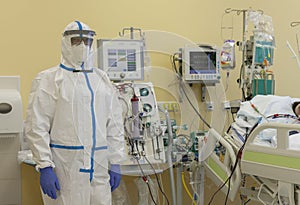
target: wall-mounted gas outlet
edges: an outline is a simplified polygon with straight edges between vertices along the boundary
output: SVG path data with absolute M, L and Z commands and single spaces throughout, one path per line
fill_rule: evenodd
M 178 103 L 174 101 L 158 101 L 157 103 L 159 107 L 163 110 L 168 110 L 170 112 L 179 112 L 179 108 L 180 108 Z
M 230 103 L 229 101 L 224 101 L 223 104 L 223 108 L 226 109 L 226 110 L 231 108 Z
M 213 111 L 214 110 L 214 106 L 212 101 L 208 101 L 210 102 L 206 102 L 206 110 L 209 111 Z

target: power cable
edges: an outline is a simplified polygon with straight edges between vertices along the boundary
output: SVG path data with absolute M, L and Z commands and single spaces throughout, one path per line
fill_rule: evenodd
M 145 183 L 147 184 L 150 195 L 152 200 L 155 205 L 157 205 L 156 201 L 154 199 L 152 191 L 149 184 L 149 181 L 142 168 L 140 164 L 138 159 L 136 159 L 137 162 L 142 174 L 142 178 Z
M 168 205 L 169 205 L 169 201 L 165 193 L 162 188 L 156 172 L 153 166 L 147 158 L 147 157 L 144 156 L 144 157 L 150 166 L 153 171 L 155 175 L 156 179 L 157 180 L 160 191 L 165 198 L 167 202 Z
M 231 174 L 229 176 L 219 188 L 215 191 L 210 200 L 208 204 L 209 205 L 211 204 L 214 198 L 219 191 L 225 186 L 227 182 L 231 180 L 232 177 L 235 170 L 236 170 L 238 163 L 242 156 L 242 152 L 245 146 L 248 139 L 248 137 L 257 126 L 258 124 L 257 122 L 252 128 L 250 132 L 248 134 L 248 128 L 246 128 L 246 132 L 245 141 L 238 151 L 237 154 L 236 160 L 231 171 Z M 225 202 L 225 205 L 227 204 L 228 197 L 230 189 L 230 182 L 228 184 L 228 189 Z

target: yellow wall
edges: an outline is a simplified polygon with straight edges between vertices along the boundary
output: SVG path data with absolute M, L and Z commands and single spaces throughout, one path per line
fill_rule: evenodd
M 153 0 L 149 1 L 141 0 L 104 0 L 89 0 L 85 1 L 73 0 L 54 0 L 50 1 L 30 0 L 22 1 L 2 1 L 0 11 L 1 51 L 0 49 L 1 63 L 0 75 L 21 75 L 21 93 L 23 100 L 24 112 L 27 105 L 28 97 L 32 79 L 39 71 L 58 64 L 60 60 L 60 47 L 61 34 L 65 26 L 73 20 L 80 20 L 86 23 L 97 32 L 97 38 L 115 38 L 122 28 L 131 26 L 141 28 L 145 30 L 156 30 L 170 32 L 186 38 L 197 43 L 207 43 L 220 46 L 223 42 L 220 34 L 221 18 L 226 8 L 246 9 L 250 7 L 254 9 L 261 9 L 273 18 L 277 48 L 275 52 L 275 65 L 271 68 L 275 74 L 277 95 L 287 95 L 295 97 L 300 97 L 295 85 L 300 77 L 300 71 L 286 46 L 286 40 L 290 41 L 295 50 L 296 48 L 295 32 L 300 28 L 290 28 L 290 21 L 300 20 L 299 8 L 300 4 L 298 0 L 280 1 L 262 0 L 212 0 L 208 1 L 192 0 L 181 1 L 177 0 Z M 229 89 L 226 93 L 226 99 L 231 100 L 242 97 L 236 81 L 241 63 L 241 53 L 237 51 L 237 65 L 235 70 L 231 72 L 231 76 L 229 84 Z M 242 40 L 242 15 L 233 15 L 234 28 L 233 39 Z M 150 59 L 157 66 L 170 67 L 169 58 Z
M 171 32 L 187 38 L 198 43 L 208 43 L 218 45 L 222 44 L 220 33 L 221 18 L 225 9 L 229 7 L 241 9 L 245 8 L 262 9 L 267 14 L 273 17 L 277 47 L 275 54 L 275 65 L 271 68 L 275 72 L 276 82 L 276 94 L 281 95 L 299 96 L 292 82 L 297 82 L 300 76 L 295 60 L 291 59 L 291 55 L 286 46 L 286 40 L 290 41 L 296 49 L 295 33 L 299 28 L 293 28 L 289 25 L 291 21 L 299 20 L 299 0 L 289 0 L 287 4 L 281 1 L 239 0 L 229 0 L 225 1 L 217 0 L 205 1 L 193 0 L 181 1 L 157 0 L 147 1 L 141 0 L 113 1 L 95 0 L 81 1 L 77 0 L 67 1 L 54 0 L 50 1 L 27 0 L 25 1 L 3 1 L 1 5 L 0 19 L 1 23 L 1 64 L 0 75 L 21 75 L 21 91 L 24 107 L 27 107 L 27 97 L 29 93 L 31 81 L 39 71 L 58 64 L 60 59 L 60 44 L 61 34 L 65 26 L 70 22 L 77 19 L 87 23 L 98 33 L 97 38 L 114 38 L 122 28 L 132 26 L 148 30 L 157 30 Z M 230 87 L 226 95 L 230 100 L 240 98 L 241 94 L 237 87 L 236 81 L 239 69 L 241 52 L 237 52 L 237 65 L 235 70 L 231 72 Z M 242 40 L 241 30 L 242 16 L 233 15 L 234 30 L 233 39 Z M 169 61 L 157 61 L 164 66 L 170 66 Z

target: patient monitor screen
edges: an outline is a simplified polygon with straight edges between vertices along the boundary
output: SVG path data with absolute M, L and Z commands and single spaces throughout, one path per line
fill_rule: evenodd
M 208 52 L 196 51 L 192 51 L 189 53 L 190 57 L 189 65 L 190 67 L 190 74 L 212 74 L 216 73 L 216 52 Z
M 204 83 L 213 84 L 219 82 L 220 78 L 220 50 L 210 47 L 192 47 L 186 46 L 182 51 L 182 58 L 183 63 L 182 64 L 183 68 L 184 80 L 185 80 L 191 83 Z

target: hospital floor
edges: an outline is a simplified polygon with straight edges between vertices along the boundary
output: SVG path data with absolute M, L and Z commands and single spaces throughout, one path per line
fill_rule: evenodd
M 34 167 L 23 163 L 21 166 L 22 188 L 22 205 L 43 205 L 42 198 L 40 193 L 39 184 L 39 174 L 35 171 Z M 137 189 L 135 181 L 136 177 L 123 176 L 122 179 L 125 183 L 127 191 L 127 195 L 131 204 L 127 205 L 137 205 L 138 203 Z M 218 189 L 209 178 L 205 177 L 205 188 L 204 192 L 205 198 L 205 205 L 207 204 L 210 199 L 211 195 Z M 162 175 L 163 182 L 163 186 L 166 194 L 171 205 L 171 197 L 169 185 L 170 184 L 168 171 L 165 171 Z M 224 204 L 225 194 L 221 193 L 218 193 L 213 202 L 212 205 L 220 205 Z M 192 203 L 185 191 L 183 191 L 183 205 L 188 205 Z M 236 198 L 232 203 L 229 199 L 226 205 L 239 205 L 242 203 L 237 195 Z M 251 201 L 247 205 L 261 205 L 257 202 Z

